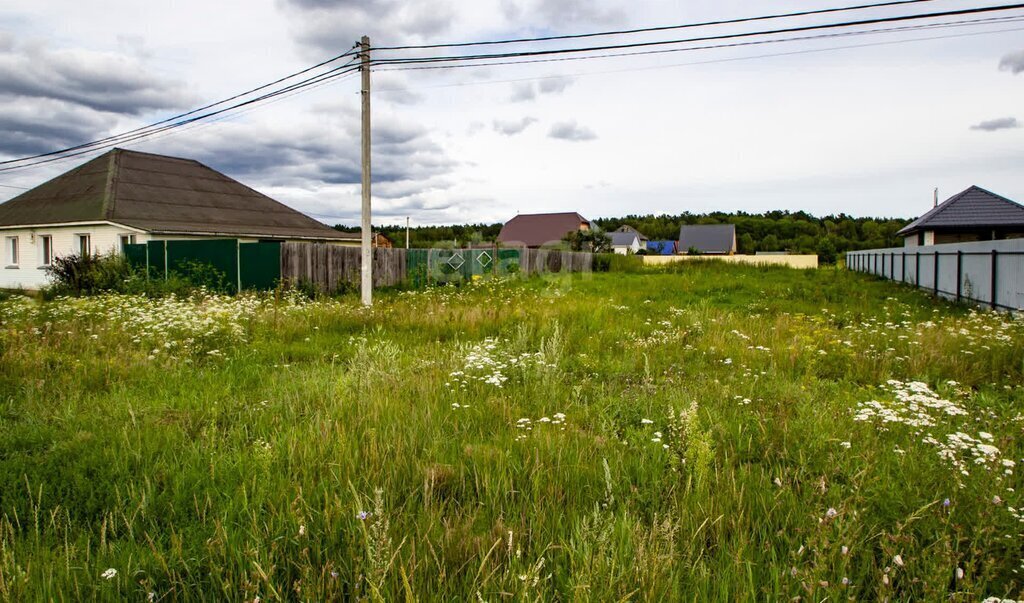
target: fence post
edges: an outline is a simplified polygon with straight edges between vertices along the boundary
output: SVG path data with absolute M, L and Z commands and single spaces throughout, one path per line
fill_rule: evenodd
M 241 284 L 241 270 L 240 247 L 240 240 L 236 238 L 236 294 L 240 294 L 242 285 Z
M 164 269 L 165 281 L 168 280 L 168 249 L 169 245 L 167 240 L 163 240 L 164 262 Z
M 956 295 L 956 300 L 957 302 L 961 301 L 962 275 L 962 260 L 963 254 L 962 250 L 957 250 L 956 276 L 957 274 Z
M 906 277 L 907 273 L 906 268 L 906 254 L 904 250 L 901 254 L 901 282 L 906 283 Z
M 990 305 L 993 310 L 997 308 L 997 268 L 998 250 L 993 249 L 991 253 L 991 258 L 990 279 L 991 283 L 990 301 Z
M 890 280 L 895 280 L 895 253 L 890 251 L 890 267 L 889 276 Z
M 934 295 L 938 296 L 939 270 L 939 252 L 935 250 L 934 255 L 934 281 L 933 285 Z
M 915 258 L 915 279 L 914 283 L 916 287 L 920 287 L 920 251 L 915 252 L 916 257 Z

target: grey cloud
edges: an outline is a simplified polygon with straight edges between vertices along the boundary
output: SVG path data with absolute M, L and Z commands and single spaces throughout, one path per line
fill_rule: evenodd
M 1021 127 L 1020 122 L 1014 117 L 1004 117 L 984 121 L 971 126 L 969 129 L 983 131 L 994 131 L 1008 129 L 1013 129 Z
M 21 156 L 32 155 L 78 144 L 101 137 L 115 125 L 116 119 L 111 115 L 97 112 L 84 108 L 46 99 L 41 99 L 30 103 L 11 101 L 0 104 L 0 154 L 11 156 Z
M 513 120 L 507 121 L 495 119 L 493 122 L 493 127 L 496 132 L 509 136 L 515 135 L 522 132 L 532 124 L 538 121 L 532 117 L 524 117 L 519 120 Z
M 536 0 L 530 1 L 502 0 L 501 9 L 507 19 L 514 22 L 536 15 L 537 27 L 549 27 L 553 24 L 595 24 L 606 25 L 621 24 L 627 21 L 627 15 L 625 11 L 619 8 L 601 9 L 591 0 Z
M 518 83 L 513 86 L 513 92 L 509 99 L 514 102 L 520 102 L 534 100 L 538 95 L 549 94 L 558 94 L 563 92 L 567 88 L 575 82 L 574 78 L 566 76 L 554 76 L 552 77 L 544 78 L 536 82 L 528 82 Z
M 133 115 L 138 115 L 151 110 L 183 108 L 192 102 L 191 96 L 184 91 L 181 83 L 164 80 L 149 73 L 143 64 L 136 59 L 121 55 L 80 50 L 51 50 L 38 44 L 18 46 L 12 43 L 5 47 L 0 44 L 0 96 L 40 99 L 55 99 L 101 111 Z
M 532 100 L 536 98 L 536 94 L 533 83 L 529 82 L 525 83 L 517 84 L 513 86 L 513 92 L 510 98 L 511 101 L 516 102 L 520 102 Z
M 319 54 L 336 53 L 347 48 L 364 34 L 380 31 L 381 37 L 375 37 L 370 41 L 376 45 L 397 44 L 436 36 L 448 31 L 457 14 L 448 2 L 434 3 L 406 3 L 390 0 L 372 0 L 367 2 L 351 0 L 336 2 L 329 0 L 280 0 L 279 4 L 288 9 L 296 28 L 294 36 L 298 42 Z
M 999 70 L 1009 71 L 1013 74 L 1018 74 L 1024 72 L 1024 50 L 1010 53 L 1002 57 L 999 64 Z
M 574 83 L 575 79 L 567 76 L 558 76 L 542 79 L 538 84 L 538 90 L 541 94 L 560 93 Z
M 567 121 L 553 124 L 549 132 L 548 136 L 552 138 L 576 142 L 594 140 L 598 136 L 590 129 L 579 125 L 574 121 Z
M 305 188 L 359 183 L 361 178 L 358 130 L 352 132 L 343 110 L 340 124 L 321 117 L 284 128 L 270 128 L 241 123 L 225 123 L 218 127 L 191 133 L 188 140 L 171 138 L 152 143 L 154 152 L 167 152 L 196 159 L 254 185 Z M 374 129 L 373 164 L 374 181 L 387 188 L 387 183 L 403 183 L 409 186 L 401 190 L 393 188 L 388 196 L 406 196 L 443 187 L 440 179 L 457 165 L 422 127 L 381 119 Z

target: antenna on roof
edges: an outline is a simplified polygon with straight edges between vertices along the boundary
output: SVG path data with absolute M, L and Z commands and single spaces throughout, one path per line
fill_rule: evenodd
M 936 187 L 933 192 L 933 207 L 937 207 L 938 203 L 938 188 Z

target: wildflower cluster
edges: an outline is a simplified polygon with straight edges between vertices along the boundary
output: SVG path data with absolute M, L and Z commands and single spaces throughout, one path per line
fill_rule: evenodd
M 534 420 L 527 417 L 519 418 L 514 427 L 522 432 L 516 436 L 516 442 L 527 438 L 528 432 L 532 432 L 535 426 L 539 427 L 546 426 L 558 427 L 560 431 L 565 431 L 566 417 L 564 413 L 558 412 L 551 417 L 543 416 L 538 419 Z
M 508 371 L 516 368 L 539 367 L 556 368 L 556 365 L 546 362 L 541 352 L 525 352 L 517 354 L 506 350 L 506 341 L 495 338 L 487 338 L 470 346 L 462 359 L 463 370 L 455 370 L 448 375 L 450 379 L 445 385 L 452 390 L 465 389 L 473 382 L 502 388 L 508 379 Z

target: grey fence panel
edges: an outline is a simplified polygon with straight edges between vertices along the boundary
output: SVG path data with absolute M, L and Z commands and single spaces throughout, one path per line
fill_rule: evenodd
M 846 257 L 847 269 L 910 284 L 948 299 L 973 302 L 991 307 L 1012 310 L 1024 310 L 1024 239 L 1005 240 L 879 249 L 849 252 Z

